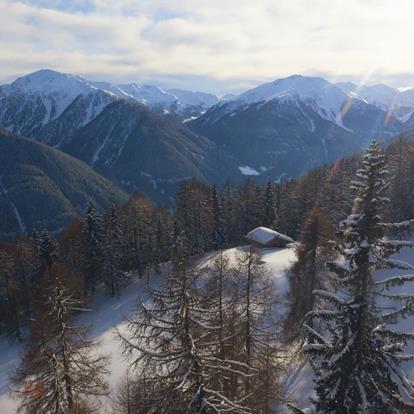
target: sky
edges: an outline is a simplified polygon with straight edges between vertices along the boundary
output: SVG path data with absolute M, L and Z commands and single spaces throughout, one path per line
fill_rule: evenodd
M 43 68 L 78 74 L 94 80 L 105 80 L 116 83 L 134 82 L 215 92 L 220 94 L 238 92 L 263 82 L 294 74 L 321 76 L 333 81 L 350 80 L 356 82 L 385 83 L 395 87 L 414 87 L 414 55 L 412 51 L 414 35 L 414 2 L 410 0 L 266 0 L 0 0 L 0 83 L 7 83 L 22 75 Z

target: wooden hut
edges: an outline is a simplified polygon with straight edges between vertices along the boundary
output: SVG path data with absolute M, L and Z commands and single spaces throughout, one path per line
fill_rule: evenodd
M 265 227 L 257 227 L 244 236 L 247 241 L 251 244 L 257 247 L 263 248 L 278 247 L 285 247 L 289 244 L 295 242 L 292 238 Z

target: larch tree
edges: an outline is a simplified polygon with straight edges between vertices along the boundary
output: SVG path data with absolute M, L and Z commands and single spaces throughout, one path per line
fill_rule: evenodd
M 64 280 L 72 278 L 70 272 L 62 263 L 54 263 L 48 271 L 42 287 L 44 291 L 43 297 L 47 300 L 37 306 L 30 327 L 30 337 L 22 354 L 20 364 L 13 376 L 14 383 L 19 387 L 15 390 L 19 401 L 19 411 L 28 414 L 61 414 L 84 413 L 92 412 L 91 398 L 108 394 L 107 386 L 104 377 L 106 373 L 107 358 L 94 353 L 95 343 L 85 339 L 85 332 L 74 323 L 73 312 L 82 310 L 80 301 L 65 287 Z
M 239 344 L 239 357 L 246 367 L 245 376 L 239 382 L 240 393 L 247 406 L 255 412 L 261 412 L 258 407 L 262 404 L 266 407 L 275 402 L 279 395 L 277 381 L 268 381 L 265 377 L 272 371 L 277 376 L 278 359 L 280 351 L 280 343 L 277 331 L 274 327 L 274 321 L 278 300 L 272 280 L 259 255 L 252 248 L 238 257 L 236 270 L 238 288 L 236 301 L 237 317 L 240 324 L 240 331 L 238 336 Z M 259 394 L 265 399 L 260 402 L 257 398 Z M 252 369 L 256 372 L 250 376 Z M 268 387 L 265 391 L 264 386 Z
M 315 372 L 316 394 L 315 404 L 318 412 L 344 414 L 371 413 L 391 413 L 414 412 L 414 393 L 413 382 L 408 379 L 401 369 L 401 363 L 414 357 L 403 352 L 406 344 L 414 338 L 414 334 L 401 332 L 392 325 L 414 313 L 414 296 L 403 291 L 398 292 L 392 289 L 414 280 L 414 275 L 398 276 L 376 279 L 374 275 L 376 271 L 384 269 L 412 269 L 411 265 L 390 257 L 404 247 L 411 246 L 409 242 L 391 239 L 392 234 L 408 226 L 411 222 L 395 223 L 385 223 L 381 215 L 389 201 L 385 193 L 388 186 L 386 178 L 389 174 L 379 143 L 373 142 L 364 157 L 362 167 L 356 172 L 356 180 L 351 183 L 356 195 L 353 212 L 340 225 L 339 240 L 335 246 L 340 258 L 329 263 L 337 289 L 314 291 L 325 306 L 309 313 L 309 319 L 318 321 L 316 326 L 304 325 L 310 335 L 304 350 L 309 356 Z

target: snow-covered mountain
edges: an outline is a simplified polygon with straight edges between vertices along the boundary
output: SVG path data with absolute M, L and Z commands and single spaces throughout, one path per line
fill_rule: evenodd
M 294 176 L 318 165 L 333 161 L 339 157 L 356 152 L 365 146 L 374 136 L 382 138 L 390 137 L 403 130 L 404 126 L 398 119 L 387 116 L 389 112 L 368 103 L 364 99 L 345 92 L 340 88 L 321 78 L 294 75 L 289 77 L 264 84 L 243 93 L 229 100 L 220 102 L 198 118 L 189 122 L 188 127 L 200 134 L 205 135 L 240 159 L 243 166 L 248 166 L 259 173 L 260 177 L 269 175 L 275 178 L 283 176 Z
M 402 91 L 383 84 L 369 85 L 357 85 L 351 82 L 340 82 L 335 84 L 339 88 L 348 95 L 360 99 L 385 111 L 391 114 L 403 123 L 412 123 L 411 115 L 414 113 L 414 89 L 410 89 Z
M 171 89 L 165 90 L 157 86 L 151 85 L 138 85 L 134 83 L 119 85 L 118 86 L 122 93 L 139 102 L 158 114 L 168 118 L 183 121 L 189 118 L 194 118 L 199 116 L 212 106 L 219 102 L 219 98 L 215 95 L 202 92 L 190 91 L 179 89 Z M 122 98 L 122 95 L 116 94 Z
M 232 101 L 247 104 L 262 102 L 268 102 L 274 100 L 282 101 L 291 100 L 299 100 L 304 102 L 315 110 L 321 117 L 341 125 L 340 112 L 343 105 L 350 98 L 343 91 L 320 77 L 306 77 L 299 75 L 293 75 L 286 78 L 263 84 L 253 89 L 247 91 L 235 97 Z
M 79 76 L 44 69 L 19 78 L 10 84 L 0 86 L 0 126 L 11 131 L 30 137 L 40 137 L 46 142 L 59 147 L 63 139 L 72 134 L 74 130 L 94 119 L 107 105 L 117 99 L 132 100 L 139 102 L 160 115 L 175 120 L 181 121 L 198 117 L 210 107 L 219 101 L 217 96 L 205 93 L 188 91 L 177 89 L 166 91 L 156 86 L 150 85 L 141 86 L 134 83 L 122 85 L 114 85 L 108 82 L 98 82 L 89 80 Z M 64 135 L 61 139 L 60 134 Z
M 41 70 L 18 79 L 9 85 L 0 86 L 0 126 L 6 129 L 32 138 L 39 137 L 48 143 L 58 146 L 60 145 L 60 137 L 56 134 L 60 133 L 60 128 L 52 128 L 51 124 L 63 125 L 64 134 L 68 135 L 75 129 L 91 120 L 108 104 L 114 100 L 114 96 L 96 87 L 89 81 L 81 77 L 49 70 Z

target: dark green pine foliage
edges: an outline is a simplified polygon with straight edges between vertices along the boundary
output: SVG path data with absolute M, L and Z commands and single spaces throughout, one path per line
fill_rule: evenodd
M 111 296 L 115 296 L 118 292 L 120 285 L 126 278 L 125 272 L 123 272 L 123 264 L 127 246 L 122 229 L 116 208 L 113 204 L 106 213 L 103 220 L 104 229 L 103 254 L 103 272 L 104 282 Z
M 395 223 L 384 223 L 381 215 L 389 201 L 384 195 L 387 188 L 386 177 L 389 173 L 386 167 L 383 152 L 375 141 L 365 153 L 362 168 L 357 171 L 357 177 L 351 186 L 357 193 L 352 214 L 340 224 L 339 240 L 336 246 L 340 259 L 329 264 L 338 287 L 337 291 L 320 290 L 315 292 L 327 306 L 309 313 L 314 323 L 313 328 L 305 324 L 311 338 L 304 349 L 309 355 L 315 372 L 316 394 L 315 405 L 319 413 L 351 414 L 362 413 L 391 413 L 414 412 L 414 383 L 407 379 L 399 367 L 402 362 L 414 358 L 404 354 L 404 347 L 414 338 L 414 334 L 400 332 L 392 327 L 400 320 L 414 313 L 414 295 L 390 289 L 414 280 L 414 275 L 396 276 L 376 281 L 373 276 L 375 271 L 392 268 L 411 269 L 411 265 L 390 258 L 390 256 L 412 243 L 389 238 L 391 234 L 408 226 L 411 222 Z
M 174 269 L 185 267 L 189 257 L 189 242 L 184 233 L 181 229 L 177 221 L 174 221 L 172 233 L 171 238 L 171 257 Z
M 219 192 L 217 190 L 215 184 L 212 189 L 212 209 L 213 221 L 212 242 L 214 250 L 218 249 L 225 246 L 224 225 L 222 215 L 222 205 Z
M 274 225 L 276 218 L 276 212 L 275 207 L 276 203 L 275 196 L 275 192 L 273 184 L 270 177 L 267 182 L 264 190 L 263 205 L 263 217 L 262 221 L 264 226 L 270 228 Z
M 86 296 L 90 293 L 94 295 L 95 291 L 96 285 L 101 274 L 103 261 L 102 248 L 102 219 L 97 213 L 95 203 L 90 202 L 86 209 L 82 224 L 81 233 L 82 245 L 81 249 L 82 257 L 82 263 L 84 282 L 84 296 Z
M 53 263 L 57 260 L 59 252 L 57 240 L 54 237 L 47 229 L 43 229 L 40 233 L 36 238 L 37 253 L 41 268 L 46 268 L 50 269 Z

